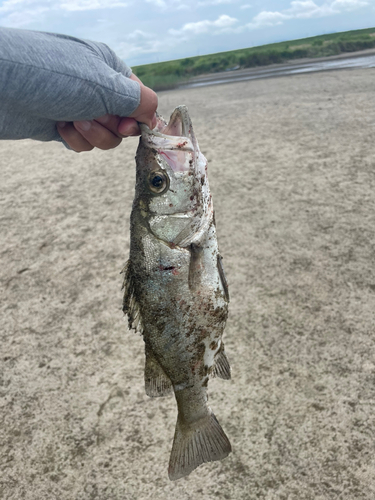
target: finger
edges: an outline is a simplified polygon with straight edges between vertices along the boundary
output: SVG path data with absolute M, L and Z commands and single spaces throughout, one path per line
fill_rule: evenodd
M 121 119 L 120 120 L 118 127 L 118 133 L 122 136 L 126 137 L 131 136 L 136 136 L 141 134 L 141 132 L 139 126 L 137 122 L 134 118 L 130 118 L 126 117 Z
M 79 152 L 86 151 L 90 151 L 95 147 L 89 143 L 74 127 L 72 123 L 65 122 L 61 122 L 57 124 L 57 129 L 59 133 L 62 138 L 74 151 Z
M 133 73 L 132 73 L 130 77 L 130 79 L 131 79 L 138 82 L 139 84 L 143 85 L 142 81 Z
M 96 121 L 116 135 L 118 136 L 120 135 L 118 131 L 118 126 L 121 120 L 120 116 L 107 114 L 98 118 L 95 118 L 95 122 Z
M 114 134 L 109 130 L 96 121 L 77 121 L 73 122 L 74 126 L 79 133 L 93 146 L 98 148 L 104 150 L 112 149 L 116 147 L 120 144 L 122 139 Z

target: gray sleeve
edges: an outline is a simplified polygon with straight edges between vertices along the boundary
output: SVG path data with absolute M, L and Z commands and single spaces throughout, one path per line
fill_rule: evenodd
M 56 122 L 61 121 L 90 120 L 104 115 L 108 113 L 121 116 L 129 116 L 140 104 L 140 85 L 129 78 L 133 72 L 107 45 L 56 34 L 6 28 L 0 28 L 0 139 L 17 139 L 30 138 L 44 141 L 61 140 L 56 128 Z

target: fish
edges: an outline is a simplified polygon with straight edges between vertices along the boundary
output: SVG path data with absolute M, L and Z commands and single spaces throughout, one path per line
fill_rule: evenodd
M 178 415 L 168 469 L 169 480 L 176 480 L 186 476 L 203 463 L 224 459 L 231 451 L 231 443 L 208 404 L 207 389 L 209 378 L 216 376 L 225 379 L 231 379 L 231 372 L 222 337 L 228 314 L 229 292 L 217 241 L 214 211 L 207 175 L 207 161 L 199 148 L 187 107 L 182 104 L 174 110 L 168 123 L 160 115 L 153 131 L 141 123 L 141 136 L 136 154 L 136 187 L 130 221 L 130 246 L 129 259 L 124 269 L 124 284 L 123 311 L 128 317 L 129 328 L 142 334 L 145 346 L 145 391 L 150 398 L 174 394 L 177 403 Z

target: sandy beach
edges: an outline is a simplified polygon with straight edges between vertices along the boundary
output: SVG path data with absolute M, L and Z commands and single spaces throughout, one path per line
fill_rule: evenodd
M 209 162 L 209 177 L 214 202 L 219 243 L 230 288 L 230 314 L 224 337 L 232 368 L 232 381 L 210 380 L 209 402 L 232 443 L 233 453 L 223 461 L 203 465 L 185 479 L 169 482 L 167 471 L 177 412 L 174 398 L 149 399 L 144 393 L 144 356 L 142 337 L 129 331 L 121 310 L 121 271 L 129 252 L 129 219 L 134 190 L 136 138 L 125 139 L 117 150 L 75 154 L 59 144 L 27 141 L 0 141 L 1 180 L 0 185 L 1 324 L 0 329 L 0 499 L 9 500 L 211 500 L 215 499 L 244 500 L 369 500 L 375 498 L 375 138 L 375 69 L 311 74 L 160 93 L 160 111 L 167 118 L 177 104 L 187 104 L 200 145 Z

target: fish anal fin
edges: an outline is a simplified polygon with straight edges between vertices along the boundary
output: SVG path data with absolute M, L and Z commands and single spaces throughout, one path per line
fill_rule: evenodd
M 150 397 L 160 397 L 170 395 L 173 391 L 171 382 L 168 376 L 167 376 L 152 352 L 146 348 L 145 351 L 146 356 L 145 367 L 145 372 L 144 376 L 145 380 L 145 388 L 146 394 Z
M 231 451 L 231 445 L 227 437 L 216 418 L 214 414 L 211 412 L 204 417 L 192 424 L 186 425 L 180 416 L 178 416 L 172 449 L 170 459 L 168 472 L 170 480 L 175 480 L 187 476 L 200 465 L 204 463 L 223 459 L 228 456 Z
M 224 345 L 222 344 L 220 349 L 215 358 L 215 364 L 211 373 L 212 378 L 216 376 L 225 380 L 231 380 L 231 370 L 229 362 L 224 349 Z
M 131 264 L 130 260 L 128 260 L 120 274 L 124 274 L 124 278 L 123 282 L 122 289 L 124 289 L 123 304 L 123 311 L 128 317 L 128 321 L 129 329 L 133 329 L 143 335 L 143 328 L 141 314 L 139 305 L 136 298 L 136 290 L 135 281 L 132 273 Z

